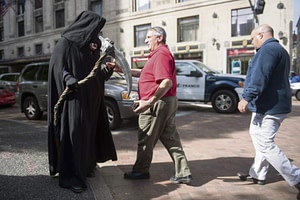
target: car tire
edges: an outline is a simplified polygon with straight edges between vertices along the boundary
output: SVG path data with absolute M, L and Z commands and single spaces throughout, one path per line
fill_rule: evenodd
M 27 97 L 26 97 L 23 103 L 23 107 L 25 115 L 29 120 L 37 120 L 42 118 L 43 113 L 40 109 L 39 105 L 36 99 L 37 98 L 31 97 L 33 96 L 29 96 Z
M 238 98 L 237 97 L 233 91 L 227 90 L 220 90 L 216 92 L 215 92 L 212 97 L 212 105 L 215 111 L 219 113 L 233 113 L 237 111 Z
M 105 100 L 106 109 L 108 118 L 109 124 L 110 129 L 113 130 L 119 127 L 122 121 L 121 117 L 120 116 L 120 112 L 119 112 L 117 104 L 111 101 L 107 100 Z
M 296 99 L 300 101 L 300 90 L 298 90 L 295 94 Z

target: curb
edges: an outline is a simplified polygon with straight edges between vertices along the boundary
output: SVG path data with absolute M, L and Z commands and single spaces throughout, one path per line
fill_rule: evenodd
M 146 196 L 138 189 L 132 180 L 127 180 L 123 178 L 123 176 L 124 172 L 120 170 L 121 169 L 111 162 L 113 161 L 109 161 L 105 163 L 98 163 L 97 172 L 97 176 L 100 183 L 96 184 L 92 186 L 91 187 L 95 195 L 95 199 L 116 200 L 147 200 Z M 101 191 L 105 193 L 110 193 L 110 197 L 108 194 L 97 194 L 102 192 Z M 101 187 L 101 189 L 99 190 L 95 189 L 95 185 L 97 188 Z

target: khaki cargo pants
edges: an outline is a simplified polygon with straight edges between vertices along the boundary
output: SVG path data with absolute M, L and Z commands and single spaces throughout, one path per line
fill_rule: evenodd
M 153 150 L 158 140 L 159 139 L 167 150 L 172 159 L 174 163 L 175 169 L 175 177 L 182 177 L 187 176 L 191 174 L 190 170 L 188 166 L 186 157 L 182 147 L 178 132 L 177 131 L 175 123 L 175 117 L 177 109 L 177 96 L 168 96 L 170 97 L 165 97 L 158 101 L 150 108 L 144 112 L 139 115 L 138 147 L 137 154 L 137 158 L 134 166 L 133 167 L 133 172 L 148 173 L 152 159 L 153 154 Z

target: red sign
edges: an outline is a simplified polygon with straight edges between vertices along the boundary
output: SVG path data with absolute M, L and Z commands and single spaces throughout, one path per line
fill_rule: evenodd
M 148 57 L 134 57 L 133 59 L 132 57 L 132 62 L 143 62 L 148 61 Z
M 255 53 L 255 49 L 232 49 L 228 50 L 228 56 L 232 56 L 245 55 L 254 55 Z

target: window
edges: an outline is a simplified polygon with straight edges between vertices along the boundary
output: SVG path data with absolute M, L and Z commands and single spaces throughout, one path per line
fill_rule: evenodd
M 254 21 L 254 16 L 252 11 L 251 8 L 244 8 L 242 9 L 238 9 L 232 10 L 231 15 L 231 35 L 232 37 L 237 36 L 241 36 L 250 35 L 252 30 L 254 27 L 255 26 Z
M 24 47 L 19 47 L 18 50 L 18 56 L 20 57 L 24 57 Z
M 65 26 L 65 15 L 64 17 L 65 13 L 63 8 L 62 10 L 56 10 L 56 28 L 60 28 Z
M 134 43 L 134 47 L 146 46 L 145 45 L 145 41 L 147 33 L 147 30 L 151 28 L 151 24 L 146 24 L 142 25 L 139 25 L 134 27 L 134 31 L 135 35 L 134 40 L 135 38 Z
M 4 58 L 4 50 L 0 50 L 0 60 L 3 60 Z
M 39 67 L 40 69 L 37 76 L 37 80 L 40 81 L 48 81 L 48 65 L 41 65 L 41 67 Z
M 42 0 L 35 0 L 35 9 L 37 9 L 42 8 L 43 2 Z
M 178 0 L 178 3 L 190 1 L 192 0 Z
M 151 1 L 153 0 L 135 0 L 135 11 L 141 11 L 151 9 Z
M 35 19 L 35 31 L 36 33 L 43 32 L 43 17 L 41 14 L 40 16 L 36 16 Z
M 0 41 L 4 41 L 4 28 L 2 27 L 0 27 Z
M 12 81 L 10 82 L 15 81 L 18 79 L 18 75 L 10 74 L 6 74 L 2 75 L 2 77 L 0 79 L 0 80 L 5 81 Z
M 25 29 L 24 25 L 24 21 L 19 21 L 18 24 L 18 35 L 19 37 L 24 36 L 24 31 L 25 33 L 24 29 Z
M 195 67 L 188 63 L 176 63 L 176 75 L 183 76 L 187 76 L 191 75 L 192 70 L 193 71 L 197 71 Z
M 90 5 L 91 11 L 92 11 L 100 15 L 101 17 L 102 15 L 102 1 L 100 0 L 92 0 Z
M 17 14 L 19 15 L 23 15 L 25 11 L 25 1 L 23 0 L 18 0 Z
M 177 41 L 180 42 L 192 41 L 196 41 L 199 27 L 199 16 L 192 16 L 194 17 L 190 17 L 182 18 L 178 19 L 178 37 Z
M 29 67 L 24 71 L 23 76 L 24 81 L 32 81 L 36 79 L 36 75 L 37 71 L 39 68 L 35 66 L 31 66 Z
M 35 54 L 38 55 L 42 55 L 43 51 L 42 50 L 42 44 L 36 44 L 35 47 Z

